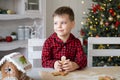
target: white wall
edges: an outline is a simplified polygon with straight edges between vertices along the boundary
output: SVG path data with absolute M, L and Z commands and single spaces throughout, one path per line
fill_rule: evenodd
M 70 6 L 73 10 L 75 14 L 76 27 L 74 28 L 72 32 L 76 37 L 80 37 L 79 31 L 82 26 L 81 23 L 81 21 L 86 21 L 82 18 L 85 17 L 85 13 L 84 15 L 83 12 L 88 12 L 88 8 L 92 7 L 91 6 L 92 2 L 91 0 L 46 0 L 46 37 L 51 36 L 49 35 L 53 33 L 53 20 L 52 15 L 55 10 L 56 9 L 61 6 Z M 83 4 L 80 2 L 84 1 L 84 4 Z
M 75 15 L 76 27 L 74 28 L 72 32 L 73 32 L 73 33 L 76 37 L 80 37 L 79 31 L 82 26 L 81 24 L 81 20 L 82 21 L 86 20 L 82 18 L 86 15 L 83 14 L 84 10 L 86 13 L 88 10 L 89 7 L 90 9 L 92 1 L 90 0 L 46 0 L 46 7 L 45 11 L 46 9 L 46 14 L 43 15 L 46 16 L 46 22 L 44 26 L 46 26 L 46 30 L 45 34 L 46 32 L 46 37 L 51 36 L 49 35 L 53 33 L 53 20 L 52 15 L 53 13 L 58 7 L 63 6 L 70 6 L 74 11 Z M 19 25 L 24 25 L 22 26 L 27 25 L 31 25 L 33 24 L 33 20 L 28 19 L 24 19 L 22 20 L 14 20 L 10 21 L 8 20 L 4 21 L 0 20 L 0 36 L 3 36 L 4 37 L 8 35 L 13 31 L 17 31 L 16 30 Z M 82 1 L 86 2 L 83 4 L 80 2 Z

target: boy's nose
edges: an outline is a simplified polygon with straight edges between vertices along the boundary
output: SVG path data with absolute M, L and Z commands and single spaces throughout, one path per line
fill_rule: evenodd
M 60 24 L 58 25 L 59 29 L 62 25 Z

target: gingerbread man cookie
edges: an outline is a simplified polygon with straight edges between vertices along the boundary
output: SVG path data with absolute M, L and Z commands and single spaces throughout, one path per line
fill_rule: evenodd
M 101 76 L 100 75 L 99 80 L 114 80 L 116 79 L 110 76 Z
M 69 73 L 65 71 L 55 72 L 57 71 L 51 73 L 55 76 L 59 76 L 60 75 L 64 76 L 68 74 Z M 63 65 L 66 59 L 65 55 L 64 57 L 63 55 L 61 58 L 61 64 Z

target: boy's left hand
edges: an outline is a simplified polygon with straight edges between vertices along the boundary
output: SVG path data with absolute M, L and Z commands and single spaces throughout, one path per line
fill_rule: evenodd
M 62 66 L 62 69 L 66 71 L 66 72 L 70 72 L 75 70 L 79 68 L 79 65 L 77 63 L 73 62 L 68 59 L 67 61 L 66 59 Z

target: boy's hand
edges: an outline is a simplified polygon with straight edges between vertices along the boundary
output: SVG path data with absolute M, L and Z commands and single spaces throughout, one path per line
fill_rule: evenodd
M 62 71 L 62 65 L 60 61 L 59 60 L 55 62 L 54 65 L 54 69 L 59 72 Z
M 79 68 L 78 64 L 74 62 L 73 62 L 68 59 L 69 60 L 66 60 L 62 66 L 62 69 L 66 71 L 66 72 L 70 72 L 75 70 Z

